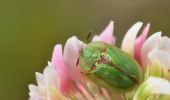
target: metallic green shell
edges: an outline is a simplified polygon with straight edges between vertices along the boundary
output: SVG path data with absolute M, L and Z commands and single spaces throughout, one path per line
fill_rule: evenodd
M 118 48 L 112 46 L 112 45 L 101 42 L 93 42 L 89 44 L 81 51 L 81 53 L 79 59 L 79 66 L 81 71 L 85 73 L 90 79 L 99 85 L 111 91 L 116 91 L 125 92 L 130 90 L 136 87 L 140 82 L 142 78 L 142 75 L 141 70 L 137 62 L 130 56 L 126 53 L 122 51 Z

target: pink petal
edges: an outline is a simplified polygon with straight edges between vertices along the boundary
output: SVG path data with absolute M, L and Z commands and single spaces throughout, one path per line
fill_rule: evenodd
M 138 22 L 134 24 L 127 32 L 124 37 L 122 42 L 121 49 L 126 52 L 132 56 L 134 56 L 134 50 L 136 37 L 138 33 L 138 32 L 142 26 L 144 24 L 142 22 Z
M 83 85 L 78 83 L 77 86 L 78 88 L 83 94 L 87 99 L 88 100 L 94 100 L 92 96 L 91 96 Z
M 141 49 L 145 41 L 150 27 L 150 23 L 148 23 L 145 27 L 143 31 L 140 36 L 136 39 L 135 43 L 135 47 L 134 56 L 137 61 L 138 61 L 141 66 L 142 66 L 141 57 Z
M 72 81 L 69 75 L 68 71 L 65 66 L 64 63 L 62 53 L 62 46 L 60 45 L 56 45 L 54 49 L 52 57 L 52 61 L 51 61 L 53 65 L 55 70 L 57 71 L 58 77 L 59 79 L 58 80 L 59 84 L 58 82 L 58 87 L 63 94 L 66 94 L 70 91 L 72 84 L 71 85 Z
M 73 80 L 77 82 L 80 82 L 81 75 L 79 70 L 78 69 L 77 65 L 76 65 L 78 60 L 80 51 L 84 45 L 82 41 L 81 43 L 81 41 L 77 39 L 78 38 L 74 36 L 70 38 L 69 38 L 66 43 L 64 49 L 64 60 L 65 64 L 68 69 Z
M 111 99 L 108 92 L 105 88 L 101 88 L 101 91 L 107 100 L 111 100 Z
M 115 37 L 113 35 L 113 21 L 110 21 L 110 23 L 108 25 L 100 35 L 95 35 L 92 40 L 93 41 L 102 41 L 110 44 L 114 44 L 115 42 Z

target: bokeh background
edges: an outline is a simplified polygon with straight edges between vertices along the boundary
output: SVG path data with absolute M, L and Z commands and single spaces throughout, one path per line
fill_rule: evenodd
M 90 30 L 95 34 L 99 34 L 112 19 L 115 23 L 115 28 L 114 33 L 117 38 L 117 45 L 119 46 L 124 35 L 128 28 L 136 22 L 141 21 L 145 23 L 150 22 L 151 26 L 150 35 L 155 32 L 162 31 L 164 35 L 169 35 L 170 31 L 170 1 L 168 0 L 0 0 L 0 100 L 28 100 L 28 84 L 35 83 L 35 71 L 42 72 L 47 63 L 51 58 L 51 56 L 54 45 L 58 43 L 65 44 L 65 41 L 71 36 L 76 35 L 79 39 L 84 40 Z

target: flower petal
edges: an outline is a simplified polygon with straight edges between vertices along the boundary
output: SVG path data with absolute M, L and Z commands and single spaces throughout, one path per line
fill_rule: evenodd
M 29 100 L 45 100 L 46 98 L 46 94 L 44 90 L 42 90 L 38 87 L 32 84 L 30 84 L 29 87 L 30 93 L 29 91 L 29 96 L 30 96 Z
M 58 87 L 61 92 L 65 94 L 65 93 L 67 94 L 71 89 L 72 80 L 71 79 L 67 69 L 66 68 L 64 64 L 62 53 L 62 46 L 60 45 L 56 45 L 53 52 L 52 59 L 51 61 L 54 67 L 54 68 L 56 71 L 58 75 L 58 80 L 59 84 L 58 82 Z
M 57 76 L 55 71 L 51 63 L 49 63 L 47 67 L 44 70 L 43 74 L 37 73 L 36 72 L 36 77 L 38 84 L 38 86 L 32 85 L 33 84 L 29 85 L 30 94 L 29 92 L 30 97 L 29 100 L 66 100 L 66 99 L 61 93 L 58 89 L 57 86 Z
M 148 23 L 145 27 L 143 31 L 140 36 L 136 39 L 135 44 L 135 50 L 134 54 L 135 58 L 139 63 L 141 65 L 142 65 L 141 56 L 141 49 L 144 43 L 148 33 L 150 27 L 150 23 Z
M 50 62 L 48 62 L 48 66 L 44 69 L 43 75 L 44 75 L 47 82 L 47 86 L 54 85 L 55 85 L 55 88 L 59 88 L 57 87 L 58 81 L 58 76 L 56 71 L 52 65 L 52 63 Z
M 59 94 L 58 85 L 58 76 L 56 70 L 55 70 L 53 65 L 51 64 L 53 63 L 48 62 L 48 65 L 44 70 L 43 74 L 47 83 L 46 90 L 47 97 L 48 99 L 46 100 L 57 100 L 55 99 L 59 100 L 56 98 L 62 98 L 63 96 L 60 92 Z
M 36 78 L 38 85 L 40 88 L 44 88 L 47 84 L 47 83 L 44 76 L 40 73 L 36 72 L 35 75 L 36 73 Z
M 148 96 L 161 94 L 162 95 L 170 95 L 170 82 L 166 80 L 161 78 L 151 77 L 147 79 L 138 89 L 133 99 L 134 100 L 146 100 L 146 99 Z
M 170 52 L 165 51 L 161 50 L 155 50 L 149 53 L 149 55 L 150 61 L 151 59 L 153 63 L 153 61 L 157 62 L 156 61 L 160 63 L 162 65 L 158 67 L 161 67 L 163 70 L 163 75 L 166 79 L 170 80 L 170 72 L 169 74 L 170 66 Z
M 143 66 L 146 66 L 147 63 L 149 63 L 148 53 L 154 49 L 158 49 L 159 47 L 159 41 L 161 38 L 161 32 L 156 32 L 158 33 L 155 33 L 147 39 L 143 45 L 141 52 L 141 54 Z
M 164 50 L 170 52 L 170 38 L 166 36 L 162 37 L 161 38 L 159 44 L 159 49 Z
M 66 43 L 64 49 L 64 53 L 63 57 L 64 55 L 64 60 L 65 64 L 69 71 L 73 80 L 77 82 L 79 82 L 81 74 L 80 73 L 77 67 L 77 65 L 76 65 L 78 60 L 80 51 L 85 44 L 79 40 L 78 41 L 77 37 L 73 36 L 74 37 L 69 38 Z
M 31 84 L 27 87 L 29 87 L 29 91 L 30 91 L 29 95 L 32 96 L 36 93 L 37 93 L 38 89 L 38 87 L 32 84 Z
M 112 21 L 110 21 L 110 23 L 108 25 L 100 35 L 95 35 L 92 40 L 93 41 L 102 41 L 110 44 L 114 44 L 115 42 L 115 37 L 113 35 L 113 31 L 114 25 L 113 27 L 114 22 Z
M 163 66 L 165 66 L 170 67 L 170 53 L 166 51 L 160 50 L 155 50 L 149 53 L 149 58 L 151 59 L 160 61 Z
M 77 85 L 78 89 L 82 92 L 87 99 L 88 100 L 95 100 L 93 98 L 86 89 L 83 85 L 78 83 Z
M 126 52 L 132 56 L 134 55 L 134 50 L 136 37 L 138 32 L 142 26 L 144 24 L 142 22 L 138 22 L 132 26 L 128 31 L 124 37 L 122 42 L 121 49 Z

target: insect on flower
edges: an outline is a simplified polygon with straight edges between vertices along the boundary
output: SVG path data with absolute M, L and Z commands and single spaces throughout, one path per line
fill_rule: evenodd
M 80 40 L 75 36 L 69 38 L 66 43 L 62 51 L 62 44 L 57 44 L 54 48 L 51 61 L 49 61 L 48 65 L 44 70 L 43 74 L 36 72 L 37 85 L 29 84 L 29 91 L 30 89 L 29 96 L 30 96 L 29 100 L 147 100 L 170 100 L 170 72 L 169 74 L 170 64 L 170 50 L 169 46 L 170 42 L 170 38 L 166 36 L 161 36 L 161 32 L 155 33 L 147 39 L 147 35 L 150 27 L 149 23 L 145 26 L 140 36 L 136 37 L 143 24 L 142 22 L 138 22 L 133 25 L 127 32 L 123 39 L 122 44 L 120 49 L 114 46 L 116 38 L 113 34 L 113 22 L 112 20 L 100 35 L 96 35 L 92 38 L 92 42 L 88 43 L 87 42 L 93 32 L 90 32 L 86 39 L 86 44 Z
M 137 62 L 130 56 L 124 52 L 117 48 L 112 46 L 112 45 L 99 41 L 97 42 L 93 42 L 87 45 L 83 48 L 81 49 L 79 59 L 77 64 L 82 72 L 93 81 L 99 85 L 111 91 L 114 91 L 125 92 L 132 89 L 137 85 L 139 84 L 142 78 L 141 77 L 141 70 Z M 89 39 L 89 34 L 88 37 Z

